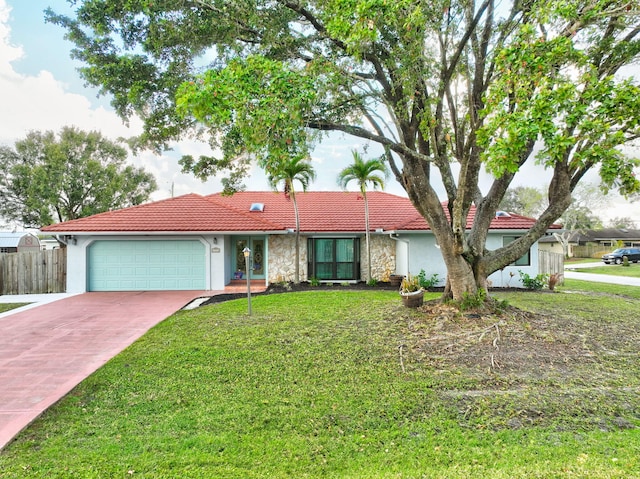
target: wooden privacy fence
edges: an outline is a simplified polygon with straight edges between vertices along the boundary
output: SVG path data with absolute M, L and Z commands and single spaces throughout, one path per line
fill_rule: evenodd
M 538 255 L 538 268 L 540 274 L 558 274 L 556 273 L 564 274 L 564 255 L 560 253 L 554 253 L 552 252 L 539 250 Z
M 65 292 L 66 286 L 66 248 L 51 250 L 0 254 L 0 294 L 36 294 Z
M 572 251 L 574 257 L 579 258 L 596 258 L 600 261 L 601 256 L 612 251 L 618 247 L 617 245 L 611 246 L 606 246 L 595 244 L 586 244 L 588 245 L 573 246 Z

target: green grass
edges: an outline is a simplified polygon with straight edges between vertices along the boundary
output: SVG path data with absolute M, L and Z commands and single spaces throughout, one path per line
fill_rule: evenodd
M 0 303 L 0 313 L 1 313 L 27 305 L 28 303 Z
M 521 308 L 544 313 L 539 324 L 514 314 L 484 331 L 483 321 L 495 320 L 460 314 L 446 320 L 402 307 L 396 292 L 319 291 L 254 297 L 252 318 L 246 315 L 246 299 L 176 313 L 98 371 L 28 428 L 0 456 L 0 477 L 5 478 L 443 478 L 640 478 L 640 367 L 633 339 L 638 333 L 638 300 L 574 293 L 505 293 L 498 296 Z M 563 351 L 574 340 L 593 349 L 595 356 L 573 357 L 565 364 L 546 364 L 546 358 L 535 357 L 537 370 L 515 369 L 515 359 L 501 356 L 502 366 L 492 371 L 484 354 L 492 349 L 493 327 L 500 330 L 505 352 L 517 335 L 528 331 L 534 344 Z M 444 349 L 429 353 L 432 338 L 447 336 Z M 610 344 L 605 336 L 625 332 L 622 343 Z M 598 340 L 608 352 L 615 348 L 618 354 L 599 357 Z M 463 334 L 450 335 L 451 328 L 463 328 Z
M 603 283 L 593 282 L 571 279 L 565 279 L 562 286 L 557 287 L 557 290 L 567 292 L 574 291 L 591 292 L 640 299 L 640 287 Z
M 618 265 L 607 265 L 585 268 L 573 267 L 570 269 L 579 272 L 598 274 L 603 274 L 617 276 L 640 278 L 640 263 L 633 263 L 628 266 Z
M 572 257 L 574 258 L 565 258 L 564 263 L 565 261 L 565 265 L 570 266 L 574 265 L 574 264 L 578 265 L 584 263 L 589 263 L 600 262 L 602 258 L 578 258 Z

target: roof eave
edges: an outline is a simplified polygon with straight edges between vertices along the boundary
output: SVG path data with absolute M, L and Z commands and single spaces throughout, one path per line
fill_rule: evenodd
M 196 230 L 191 231 L 181 230 L 151 231 L 140 230 L 142 231 L 117 231 L 113 230 L 109 231 L 75 231 L 46 231 L 53 236 L 116 236 L 154 236 L 197 235 L 247 235 L 270 234 L 287 234 L 287 230 Z

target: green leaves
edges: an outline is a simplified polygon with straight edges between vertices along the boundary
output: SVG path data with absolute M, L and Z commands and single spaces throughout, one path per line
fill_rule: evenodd
M 30 132 L 24 140 L 16 142 L 15 149 L 0 147 L 0 215 L 29 227 L 39 227 L 57 222 L 75 219 L 118 208 L 139 204 L 148 200 L 149 196 L 157 187 L 153 176 L 141 169 L 125 164 L 128 152 L 118 144 L 104 138 L 97 132 L 83 132 L 71 127 L 64 127 L 57 137 L 53 132 Z
M 361 192 L 365 193 L 369 183 L 374 189 L 384 189 L 385 179 L 388 175 L 388 170 L 383 159 L 377 158 L 366 160 L 357 152 L 352 151 L 353 163 L 341 170 L 338 176 L 338 183 L 344 190 L 351 181 L 356 181 Z
M 280 163 L 295 158 L 307 158 L 312 137 L 305 126 L 306 119 L 310 117 L 317 102 L 317 82 L 303 70 L 294 70 L 283 63 L 258 56 L 252 56 L 246 59 L 235 59 L 223 68 L 211 70 L 192 81 L 183 83 L 177 93 L 177 109 L 184 116 L 191 116 L 211 130 L 218 133 L 214 144 L 222 149 L 223 160 L 228 162 L 245 155 L 255 158 L 268 173 Z M 201 164 L 183 163 L 193 169 L 203 170 Z
M 544 34 L 530 25 L 522 25 L 517 41 L 502 50 L 497 57 L 497 76 L 486 94 L 485 124 L 478 134 L 479 142 L 484 147 L 483 159 L 488 170 L 496 176 L 516 172 L 528 153 L 532 144 L 537 142 L 541 146 L 536 159 L 547 168 L 566 167 L 569 173 L 579 177 L 595 165 L 601 164 L 601 178 L 605 189 L 617 188 L 624 196 L 638 190 L 640 186 L 633 173 L 636 161 L 625 157 L 620 148 L 634 139 L 640 132 L 638 121 L 640 113 L 640 90 L 632 79 L 623 80 L 610 74 L 604 66 L 613 65 L 611 58 L 605 59 L 602 49 L 579 42 L 574 34 L 553 36 Z M 627 52 L 626 63 L 636 56 L 635 48 L 624 48 L 625 41 L 616 42 L 611 29 L 609 37 L 602 31 L 597 39 L 591 29 L 588 36 L 592 41 L 607 45 L 615 50 L 615 63 L 619 63 L 621 52 Z M 573 19 L 576 13 L 568 1 L 561 13 Z

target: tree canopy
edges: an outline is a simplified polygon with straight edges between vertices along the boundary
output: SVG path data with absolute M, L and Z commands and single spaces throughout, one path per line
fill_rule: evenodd
M 558 220 L 565 230 L 571 231 L 589 229 L 596 229 L 602 227 L 602 221 L 593 211 L 605 207 L 609 204 L 608 198 L 595 183 L 582 182 L 573 190 L 571 203 Z M 548 205 L 548 201 L 545 195 L 545 188 L 540 188 L 520 186 L 508 189 L 499 207 L 499 209 L 530 217 L 537 217 Z
M 86 64 L 80 71 L 85 80 L 113 97 L 113 105 L 124 118 L 138 113 L 146 124 L 140 143 L 158 146 L 187 134 L 202 135 L 213 147 L 212 156 L 185 159 L 184 166 L 202 178 L 230 170 L 232 188 L 249 161 L 256 160 L 268 171 L 286 158 L 305 157 L 324 132 L 338 131 L 382 146 L 392 173 L 433 230 L 448 270 L 448 290 L 456 299 L 486 287 L 487 276 L 520 258 L 570 204 L 573 189 L 590 169 L 599 169 L 603 187 L 631 195 L 640 185 L 633 172 L 638 162 L 623 153 L 622 146 L 631 144 L 640 134 L 640 88 L 628 68 L 635 65 L 640 51 L 640 6 L 638 0 L 595 2 L 579 0 L 345 0 L 182 0 L 113 2 L 109 0 L 78 0 L 75 18 L 47 12 L 47 20 L 63 26 L 76 46 L 73 55 Z M 490 251 L 485 246 L 491 220 L 517 172 L 529 162 L 551 171 L 547 205 L 530 231 L 501 249 Z M 478 180 L 483 169 L 493 174 L 493 183 L 481 190 Z M 477 208 L 472 229 L 467 231 L 467 214 L 474 203 Z
M 532 187 L 519 186 L 508 189 L 499 205 L 499 209 L 504 211 L 516 213 L 528 217 L 537 217 L 546 207 L 547 203 L 544 189 Z
M 41 132 L 34 131 L 15 143 L 15 147 L 0 146 L 0 215 L 28 227 L 40 227 L 57 222 L 75 219 L 118 208 L 139 204 L 147 200 L 149 196 L 157 187 L 154 177 L 143 170 L 126 164 L 127 150 L 115 142 L 107 139 L 97 132 L 84 132 L 72 127 L 64 127 L 58 135 L 51 131 Z
M 637 222 L 631 218 L 626 216 L 621 217 L 615 217 L 610 220 L 607 225 L 608 228 L 623 229 L 637 229 Z

